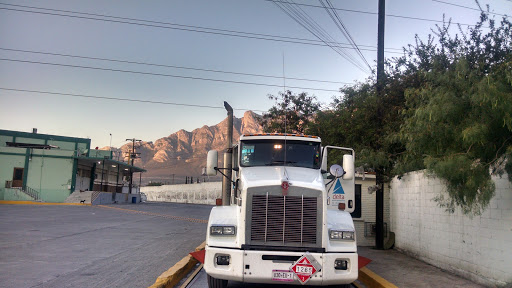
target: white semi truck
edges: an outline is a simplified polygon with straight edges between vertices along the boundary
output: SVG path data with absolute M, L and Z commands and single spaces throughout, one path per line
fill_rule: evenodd
M 353 149 L 330 146 L 321 147 L 321 139 L 315 136 L 288 134 L 251 134 L 241 136 L 238 144 L 233 147 L 231 197 L 229 205 L 214 207 L 210 214 L 207 231 L 204 268 L 208 276 L 208 284 L 210 288 L 226 287 L 228 280 L 250 283 L 275 284 L 303 284 L 317 286 L 335 285 L 339 287 L 348 286 L 358 278 L 358 259 L 355 229 L 350 213 L 355 209 L 354 193 L 355 189 L 354 160 L 355 156 Z M 223 169 L 217 167 L 217 150 L 208 152 L 207 175 L 214 175 Z M 327 155 L 332 149 L 342 154 L 338 157 L 343 166 L 335 164 L 327 171 Z

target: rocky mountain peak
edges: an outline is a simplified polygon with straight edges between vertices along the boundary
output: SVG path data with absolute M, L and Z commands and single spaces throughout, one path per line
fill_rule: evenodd
M 136 166 L 144 167 L 148 172 L 144 173 L 143 177 L 152 178 L 169 179 L 170 175 L 194 176 L 195 177 L 200 176 L 202 167 L 206 166 L 206 155 L 208 150 L 216 150 L 221 151 L 225 149 L 227 141 L 226 135 L 227 131 L 227 117 L 217 125 L 209 126 L 205 125 L 190 132 L 183 129 L 152 142 L 142 142 L 136 149 L 142 158 L 134 160 Z M 258 121 L 259 115 L 251 111 L 246 111 L 241 119 L 234 117 L 233 122 L 233 142 L 236 143 L 240 135 L 251 133 L 262 133 L 262 128 Z M 119 151 L 124 155 L 131 149 L 131 144 L 127 144 L 120 147 Z M 129 160 L 125 157 L 125 161 Z

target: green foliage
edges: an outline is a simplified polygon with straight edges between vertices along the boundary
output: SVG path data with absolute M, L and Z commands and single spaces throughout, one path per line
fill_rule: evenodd
M 319 135 L 323 141 L 329 144 L 354 148 L 357 152 L 356 165 L 364 167 L 366 171 L 375 171 L 379 166 L 382 170 L 378 172 L 388 179 L 392 174 L 394 159 L 404 151 L 404 147 L 397 137 L 390 137 L 399 131 L 403 116 L 400 112 L 404 106 L 403 94 L 409 80 L 396 78 L 392 76 L 386 80 L 394 85 L 386 85 L 384 98 L 380 99 L 376 96 L 375 79 L 370 78 L 364 83 L 359 83 L 351 87 L 345 87 L 339 90 L 344 94 L 339 98 L 333 98 L 331 109 L 322 111 L 317 114 L 314 122 L 309 127 L 312 134 Z M 382 120 L 379 125 L 378 115 L 382 116 Z
M 376 94 L 376 82 L 374 78 L 350 87 L 341 88 L 342 97 L 334 98 L 329 109 L 320 111 L 314 97 L 309 97 L 304 93 L 294 96 L 288 91 L 283 95 L 283 101 L 270 109 L 262 122 L 267 132 L 284 132 L 284 111 L 288 111 L 290 131 L 321 136 L 324 143 L 354 148 L 357 152 L 356 165 L 364 167 L 388 178 L 408 172 L 425 169 L 446 182 L 447 194 L 436 197 L 439 205 L 453 212 L 458 206 L 463 213 L 473 215 L 481 213 L 493 196 L 495 189 L 490 173 L 502 176 L 506 171 L 512 183 L 512 23 L 504 17 L 499 26 L 483 12 L 480 21 L 465 32 L 459 27 L 458 35 L 450 35 L 450 23 L 439 27 L 424 42 L 416 36 L 416 43 L 404 49 L 404 56 L 389 60 L 386 65 L 384 96 L 379 98 Z
M 276 105 L 270 108 L 267 114 L 264 114 L 259 120 L 265 132 L 270 133 L 296 133 L 301 134 L 306 133 L 307 128 L 313 118 L 314 114 L 319 111 L 320 105 L 316 100 L 316 96 L 308 96 L 308 94 L 304 92 L 294 96 L 289 90 L 284 93 L 280 92 L 278 96 L 268 95 L 269 99 L 276 100 Z
M 453 37 L 449 35 L 447 26 L 439 27 L 436 34 L 439 39 L 439 45 L 434 45 L 431 37 L 427 43 L 418 40 L 415 49 L 410 48 L 410 53 L 395 63 L 407 67 L 422 78 L 421 85 L 408 88 L 405 92 L 405 101 L 404 120 L 399 135 L 406 147 L 406 154 L 400 158 L 395 168 L 400 172 L 407 172 L 407 164 L 411 161 L 424 167 L 445 181 L 448 188 L 448 199 L 441 197 L 436 198 L 440 205 L 453 212 L 457 205 L 466 214 L 479 214 L 488 204 L 495 190 L 489 171 L 501 175 L 505 172 L 511 174 L 512 148 L 512 83 L 510 75 L 512 70 L 512 24 L 504 18 L 500 27 L 495 27 L 494 22 L 482 14 L 481 21 L 466 33 Z M 484 22 L 490 27 L 485 34 L 482 29 Z

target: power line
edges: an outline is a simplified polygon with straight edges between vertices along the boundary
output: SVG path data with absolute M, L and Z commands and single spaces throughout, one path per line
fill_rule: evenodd
M 432 22 L 443 23 L 443 20 L 439 20 L 422 18 L 409 16 L 397 15 L 391 14 L 387 14 L 384 16 L 388 17 L 405 19 L 423 21 Z M 365 11 L 349 9 L 341 8 L 334 8 L 335 10 L 342 11 L 357 13 L 372 15 L 378 15 L 378 13 L 376 12 Z M 310 4 L 298 3 L 293 3 L 293 5 L 304 6 L 318 8 L 323 8 L 322 6 Z M 284 1 L 274 0 L 264 0 L 262 1 L 272 2 L 276 3 L 277 2 L 284 3 L 288 3 Z M 453 24 L 457 24 L 467 26 L 476 26 L 472 24 L 467 24 L 456 22 L 452 22 Z
M 257 33 L 239 31 L 213 28 L 204 27 L 157 21 L 123 17 L 109 15 L 79 12 L 75 11 L 55 9 L 45 8 L 30 6 L 0 3 L 0 5 L 20 7 L 32 9 L 37 9 L 45 11 L 50 11 L 70 13 L 82 15 L 88 15 L 86 16 L 70 15 L 55 13 L 17 9 L 11 8 L 0 7 L 0 10 L 46 15 L 81 19 L 116 23 L 134 25 L 157 28 L 176 30 L 209 34 L 252 39 L 299 44 L 317 46 L 329 46 L 318 40 L 292 37 Z M 349 47 L 340 46 L 348 44 L 344 43 L 332 42 L 331 45 L 352 49 Z M 375 48 L 375 46 L 367 45 L 359 45 L 362 47 L 366 47 Z M 90 17 L 88 16 L 104 17 L 113 19 L 106 19 Z M 399 48 L 388 48 L 391 50 L 403 50 Z M 367 51 L 377 51 L 374 49 L 361 49 Z M 401 52 L 396 52 L 390 51 L 387 53 L 392 53 L 401 54 Z M 138 22 L 146 22 L 144 23 L 136 23 Z M 138 21 L 136 22 L 129 22 L 131 21 Z
M 487 11 L 482 10 L 484 9 L 479 9 L 470 7 L 457 4 L 443 1 L 437 0 L 433 0 L 431 1 L 436 2 L 448 5 L 454 6 L 456 7 L 463 8 L 480 12 L 483 12 L 488 14 L 492 14 L 505 17 L 512 17 L 505 14 L 501 14 L 493 12 Z
M 193 104 L 189 104 L 169 102 L 159 101 L 145 100 L 124 98 L 114 97 L 98 96 L 81 94 L 67 93 L 46 91 L 21 89 L 14 88 L 0 87 L 0 90 L 10 91 L 17 92 L 23 92 L 41 94 L 45 94 L 62 96 L 95 99 L 99 99 L 119 101 L 132 102 L 154 104 L 169 105 L 200 108 L 220 109 L 224 110 L 225 108 L 222 106 L 214 106 Z M 262 110 L 247 109 L 241 108 L 232 108 L 235 110 L 248 111 L 248 110 L 260 112 L 267 112 Z
M 320 2 L 333 21 L 351 45 L 357 52 L 362 60 L 364 61 L 368 68 L 372 71 L 372 69 L 368 62 L 362 53 L 350 34 L 348 30 L 345 26 L 331 2 L 328 0 L 326 0 L 327 5 L 328 3 L 329 8 L 324 4 L 323 0 L 320 0 Z
M 281 87 L 281 85 L 269 84 L 252 82 L 229 80 L 218 79 L 198 77 L 177 75 L 171 74 L 148 72 L 129 70 L 118 69 L 97 67 L 80 65 L 63 64 L 59 63 L 46 62 L 26 60 L 4 58 L 0 58 L 0 61 L 4 61 L 24 63 L 44 65 L 65 67 L 85 69 L 98 70 L 104 71 L 137 74 L 156 76 L 169 77 L 185 79 L 218 82 L 239 84 L 259 86 L 276 87 Z M 290 88 L 306 90 L 324 91 L 333 92 L 338 92 L 338 90 L 306 87 L 290 86 L 288 87 Z
M 142 65 L 149 66 L 182 69 L 198 71 L 210 72 L 228 74 L 248 76 L 263 77 L 268 78 L 281 79 L 282 76 L 269 75 L 237 72 L 218 70 L 198 68 L 170 65 L 144 62 L 125 60 L 105 58 L 86 56 L 75 55 L 59 53 L 45 52 L 41 51 L 25 50 L 8 48 L 0 47 L 0 50 L 35 54 L 39 54 L 55 56 L 75 58 L 92 60 L 96 60 L 112 62 Z M 350 84 L 352 83 L 345 82 L 322 80 L 289 77 L 288 79 L 303 81 L 318 82 L 340 84 Z
M 330 45 L 329 43 L 334 41 L 334 39 L 313 19 L 299 6 L 294 6 L 295 2 L 272 1 L 277 6 L 286 14 L 305 29 L 327 45 L 337 53 L 348 61 L 355 66 L 364 72 L 368 72 L 360 63 L 349 54 L 341 48 Z

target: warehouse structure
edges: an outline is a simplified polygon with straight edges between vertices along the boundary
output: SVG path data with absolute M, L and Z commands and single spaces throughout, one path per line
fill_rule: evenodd
M 35 128 L 32 133 L 4 130 L 0 130 L 0 200 L 35 200 L 49 202 L 64 202 L 73 192 L 77 193 L 88 192 L 89 198 L 87 202 L 93 202 L 90 196 L 106 198 L 102 193 L 111 193 L 110 198 L 114 201 L 121 199 L 131 202 L 134 197 L 136 202 L 140 201 L 140 194 L 138 186 L 128 184 L 130 179 L 134 180 L 134 173 L 142 173 L 146 170 L 113 159 L 111 151 L 90 149 L 91 139 L 70 137 L 54 135 L 38 134 Z M 133 194 L 133 197 L 117 197 L 116 193 L 125 194 Z

